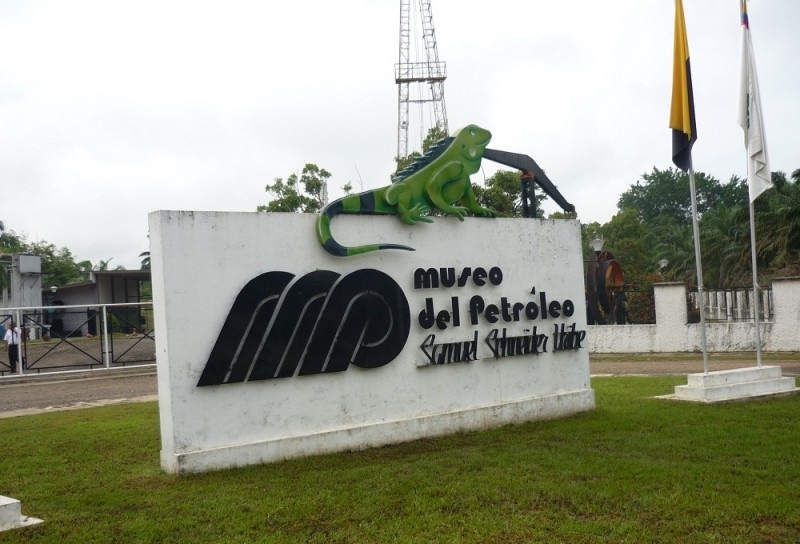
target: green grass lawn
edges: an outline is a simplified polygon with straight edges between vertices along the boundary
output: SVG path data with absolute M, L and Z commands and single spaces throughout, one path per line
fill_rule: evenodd
M 314 457 L 275 464 L 183 477 L 165 475 L 160 469 L 157 407 L 156 403 L 122 405 L 1 420 L 0 494 L 21 499 L 24 514 L 45 519 L 44 525 L 0 533 L 0 542 L 181 542 L 354 542 L 453 542 L 546 542 L 771 543 L 800 541 L 800 396 L 710 406 L 657 400 L 652 396 L 671 393 L 686 377 L 617 377 L 593 379 L 598 409 L 569 418 L 427 440 L 359 452 Z

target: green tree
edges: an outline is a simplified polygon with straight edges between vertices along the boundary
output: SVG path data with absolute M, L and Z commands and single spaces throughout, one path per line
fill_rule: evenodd
M 70 250 L 65 247 L 58 248 L 53 244 L 45 241 L 26 244 L 25 248 L 26 252 L 40 256 L 42 260 L 42 279 L 43 285 L 54 285 L 58 286 L 83 281 L 83 275 Z
M 7 235 L 4 223 L 0 220 L 0 254 L 6 253 L 9 242 L 7 239 Z M 5 268 L 1 262 L 0 265 L 0 291 L 4 290 L 8 286 L 7 272 Z
M 641 179 L 620 195 L 617 206 L 621 210 L 634 210 L 641 222 L 647 226 L 647 245 L 652 249 L 647 261 L 640 264 L 650 271 L 654 263 L 662 259 L 670 261 L 665 276 L 693 284 L 697 284 L 692 219 L 691 196 L 688 174 L 673 168 L 662 170 L 654 168 L 651 172 L 643 174 Z M 747 240 L 741 236 L 747 232 L 747 215 L 741 215 L 747 210 L 748 192 L 746 181 L 734 175 L 724 184 L 700 171 L 695 176 L 697 209 L 701 228 L 701 245 L 705 285 L 725 286 L 742 280 L 742 266 L 741 251 L 749 251 L 749 244 L 741 245 Z
M 473 183 L 473 189 L 480 204 L 497 212 L 498 217 L 521 217 L 522 213 L 521 182 L 521 171 L 499 170 L 485 181 L 485 187 Z M 540 218 L 544 217 L 542 202 L 546 199 L 546 195 L 541 191 L 535 192 L 536 217 Z
M 671 225 L 670 228 L 663 229 L 655 228 L 657 241 L 655 247 L 656 251 L 647 265 L 652 268 L 654 264 L 664 259 L 669 263 L 663 271 L 663 280 L 682 281 L 690 285 L 697 285 L 696 267 L 693 232 L 693 227 L 689 225 Z
M 323 189 L 331 175 L 327 170 L 323 169 L 312 163 L 306 163 L 299 177 L 294 173 L 288 176 L 285 181 L 281 178 L 276 178 L 273 184 L 265 185 L 266 192 L 276 196 L 266 205 L 258 205 L 256 212 L 284 212 L 313 213 L 318 211 L 322 208 L 323 200 Z
M 415 151 L 404 157 L 395 157 L 396 168 L 396 172 L 398 172 L 411 164 L 415 160 L 420 157 L 441 140 L 449 136 L 445 130 L 437 126 L 433 126 L 428 132 L 422 143 L 422 152 Z
M 718 287 L 734 287 L 746 284 L 751 277 L 750 241 L 749 228 L 749 213 L 746 207 L 738 206 L 730 207 L 720 204 L 705 214 L 701 223 L 700 244 L 703 255 L 703 271 L 705 283 Z
M 790 182 L 782 172 L 773 173 L 772 180 L 776 187 L 766 192 L 755 201 L 757 250 L 764 263 L 769 269 L 767 275 L 777 276 L 796 275 L 800 274 L 800 170 L 794 170 Z
M 0 253 L 14 253 L 21 252 L 24 248 L 24 239 L 12 231 L 7 231 L 3 222 L 0 220 Z
M 618 210 L 635 209 L 643 222 L 648 223 L 659 217 L 673 219 L 673 224 L 691 224 L 691 198 L 689 178 L 687 174 L 674 168 L 660 170 L 654 167 L 652 172 L 643 174 L 642 179 L 633 185 L 618 198 Z M 695 172 L 697 209 L 699 217 L 722 201 L 724 196 L 734 200 L 741 195 L 736 185 L 725 190 L 716 179 L 701 172 Z M 732 201 L 727 204 L 732 205 L 738 203 Z
M 606 224 L 591 223 L 585 226 L 582 230 L 584 253 L 590 261 L 595 259 L 594 252 L 590 245 L 592 240 L 599 237 L 604 240 L 602 251 L 610 253 L 622 268 L 625 278 L 627 302 L 627 312 L 629 321 L 635 323 L 654 323 L 653 282 L 661 280 L 655 273 L 654 249 L 650 241 L 652 234 L 649 228 L 638 216 L 636 210 L 626 209 L 619 212 Z
M 647 224 L 639 218 L 635 209 L 625 209 L 616 214 L 610 221 L 599 228 L 596 234 L 602 237 L 604 241 L 603 250 L 611 252 L 623 268 L 628 283 L 637 283 L 646 275 L 654 271 L 656 261 L 651 240 L 652 234 Z
M 107 271 L 111 260 L 113 259 L 113 257 L 106 260 L 100 260 L 94 265 L 93 270 L 98 271 Z
M 79 281 L 84 282 L 89 280 L 90 273 L 93 268 L 93 264 L 88 260 L 83 260 L 77 263 L 77 265 L 81 276 Z
M 739 207 L 747 207 L 749 199 L 749 192 L 746 180 L 734 175 L 732 175 L 728 183 L 719 185 L 719 199 L 718 203 L 730 208 Z
M 110 265 L 110 261 L 114 258 L 112 257 L 106 260 L 99 260 L 97 264 L 94 265 L 93 270 L 98 271 L 106 271 L 111 270 Z M 122 265 L 118 265 L 112 270 L 125 270 L 125 267 Z

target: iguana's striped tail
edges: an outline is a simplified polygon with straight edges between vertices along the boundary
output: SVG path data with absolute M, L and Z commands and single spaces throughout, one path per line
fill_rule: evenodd
M 333 237 L 330 226 L 332 218 L 342 213 L 349 214 L 391 214 L 395 213 L 394 209 L 384 209 L 376 208 L 374 190 L 358 194 L 346 196 L 330 203 L 318 214 L 316 226 L 318 238 L 324 249 L 334 256 L 351 256 L 386 249 L 397 249 L 415 251 L 411 247 L 397 244 L 383 243 L 362 245 L 349 247 L 339 244 Z

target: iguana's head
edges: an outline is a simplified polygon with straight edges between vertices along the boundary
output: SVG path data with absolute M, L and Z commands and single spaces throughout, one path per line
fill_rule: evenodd
M 457 131 L 453 135 L 454 139 L 454 147 L 460 150 L 460 152 L 466 161 L 474 161 L 479 163 L 482 157 L 484 149 L 490 141 L 492 136 L 489 131 L 475 125 L 469 125 Z

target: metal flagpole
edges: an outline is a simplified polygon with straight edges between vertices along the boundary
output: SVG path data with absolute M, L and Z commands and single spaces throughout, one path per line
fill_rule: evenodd
M 740 98 L 738 122 L 744 131 L 747 154 L 747 174 L 749 189 L 749 203 L 753 289 L 753 302 L 757 366 L 762 367 L 760 324 L 760 290 L 757 279 L 756 243 L 754 201 L 763 192 L 773 186 L 770 177 L 760 100 L 750 37 L 746 0 L 740 0 L 743 30 Z
M 695 177 L 693 167 L 690 166 L 688 171 L 689 175 L 691 199 L 693 231 L 698 289 L 699 307 L 701 331 L 701 346 L 703 355 L 704 373 L 709 373 L 706 332 L 704 309 L 705 303 L 703 277 L 701 257 L 699 231 L 697 210 Z
M 757 281 L 756 246 L 754 207 L 752 199 L 749 204 L 750 222 L 751 248 L 752 271 L 753 283 L 753 304 L 755 331 L 756 354 L 758 367 L 762 367 L 760 328 L 760 288 Z
M 691 159 L 691 149 L 697 138 L 689 54 L 683 9 L 681 0 L 675 0 L 675 45 L 673 65 L 673 86 L 669 125 L 672 130 L 672 153 L 673 163 L 681 170 L 689 174 L 695 256 L 697 274 L 701 332 L 701 344 L 703 355 L 704 373 L 708 374 L 708 358 L 704 309 L 705 303 L 697 208 L 695 176 Z

